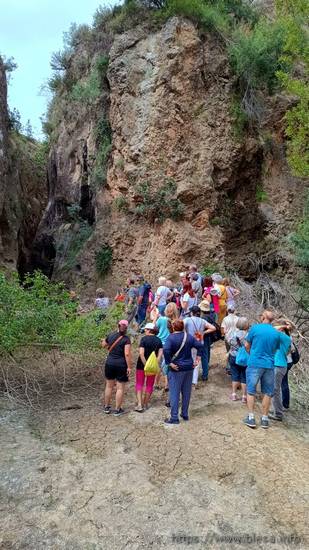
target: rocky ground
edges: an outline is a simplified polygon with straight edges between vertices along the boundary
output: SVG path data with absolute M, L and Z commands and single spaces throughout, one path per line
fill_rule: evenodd
M 284 424 L 275 424 L 267 431 L 260 429 L 252 431 L 240 423 L 246 408 L 239 402 L 230 402 L 228 380 L 223 368 L 224 353 L 220 344 L 214 352 L 209 382 L 195 391 L 192 400 L 190 422 L 166 428 L 162 422 L 167 412 L 161 392 L 154 393 L 152 407 L 142 415 L 134 412 L 133 381 L 126 400 L 127 414 L 119 418 L 104 415 L 99 400 L 99 385 L 75 394 L 61 394 L 47 400 L 38 412 L 1 400 L 1 444 L 0 448 L 1 510 L 0 549 L 56 549 L 75 550 L 163 548 L 179 549 L 189 545 L 194 548 L 259 548 L 263 549 L 308 548 L 308 480 L 308 433 L 304 421 L 288 412 Z

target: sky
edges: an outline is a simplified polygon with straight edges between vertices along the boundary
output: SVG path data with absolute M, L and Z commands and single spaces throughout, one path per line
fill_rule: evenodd
M 45 113 L 48 99 L 47 95 L 39 91 L 51 75 L 50 62 L 52 52 L 62 49 L 64 32 L 69 30 L 70 24 L 74 22 L 78 24 L 92 22 L 93 15 L 99 6 L 109 6 L 122 3 L 118 0 L 0 0 L 0 54 L 8 58 L 13 57 L 18 66 L 11 76 L 9 86 L 9 109 L 17 108 L 21 115 L 21 120 L 24 125 L 30 119 L 35 137 L 42 137 L 40 117 Z

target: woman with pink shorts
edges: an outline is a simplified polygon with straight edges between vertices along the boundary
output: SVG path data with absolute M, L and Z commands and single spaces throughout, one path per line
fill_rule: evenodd
M 147 360 L 153 351 L 156 353 L 159 365 L 163 352 L 161 340 L 156 335 L 159 331 L 152 322 L 145 325 L 145 334 L 140 341 L 139 350 L 139 355 L 136 367 L 136 386 L 137 406 L 135 409 L 136 412 L 143 412 L 148 406 L 153 390 L 156 375 L 145 376 L 144 369 Z

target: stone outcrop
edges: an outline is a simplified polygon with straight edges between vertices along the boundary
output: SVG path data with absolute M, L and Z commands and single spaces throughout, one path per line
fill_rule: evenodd
M 21 275 L 32 270 L 32 244 L 46 203 L 47 195 L 45 169 L 36 165 L 34 160 L 37 149 L 37 144 L 15 133 L 10 130 L 7 102 L 7 86 L 5 65 L 0 57 L 0 268 L 17 269 Z
M 286 215 L 285 208 L 289 208 L 289 221 L 283 232 L 287 233 L 301 207 L 299 199 L 301 185 L 286 169 L 282 131 L 282 111 L 277 107 L 265 124 L 264 133 L 276 132 L 272 139 L 281 155 L 281 160 L 268 153 L 260 139 L 246 136 L 242 141 L 235 137 L 231 109 L 234 93 L 234 84 L 225 51 L 219 38 L 211 33 L 202 36 L 191 22 L 174 17 L 159 30 L 150 32 L 141 26 L 116 37 L 112 45 L 106 86 L 103 96 L 112 132 L 112 148 L 108 165 L 107 180 L 102 188 L 91 188 L 91 169 L 98 145 L 94 139 L 94 128 L 103 106 L 99 104 L 87 111 L 83 105 L 74 111 L 71 105 L 59 129 L 59 137 L 50 155 L 49 166 L 49 202 L 38 231 L 35 244 L 38 263 L 46 251 L 55 255 L 54 276 L 63 276 L 62 267 L 72 234 L 80 229 L 80 220 L 77 224 L 68 217 L 68 207 L 78 206 L 81 218 L 93 228 L 91 236 L 80 250 L 65 276 L 70 280 L 96 285 L 95 254 L 102 244 L 108 244 L 113 250 L 113 267 L 104 284 L 111 288 L 121 285 L 128 274 L 142 272 L 153 281 L 162 272 L 172 277 L 194 260 L 200 265 L 226 265 L 248 277 L 254 277 L 260 257 L 267 251 L 273 251 L 276 257 Z M 174 196 L 182 207 L 181 219 L 160 219 L 161 209 L 157 204 L 157 216 L 147 217 L 143 203 L 143 187 L 146 183 L 151 198 L 165 185 L 172 185 Z M 260 202 L 259 190 L 266 186 L 267 200 Z M 273 259 L 269 262 L 270 268 L 277 266 Z M 276 204 L 272 204 L 272 197 L 276 197 Z

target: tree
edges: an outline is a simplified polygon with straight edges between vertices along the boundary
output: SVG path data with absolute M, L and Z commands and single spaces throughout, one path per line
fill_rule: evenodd
M 29 139 L 33 139 L 33 131 L 32 126 L 30 120 L 31 119 L 28 119 L 26 124 L 24 128 L 24 135 Z
M 21 133 L 22 129 L 21 116 L 19 111 L 15 108 L 12 109 L 14 110 L 9 110 L 9 128 L 12 130 L 18 132 L 16 133 Z

